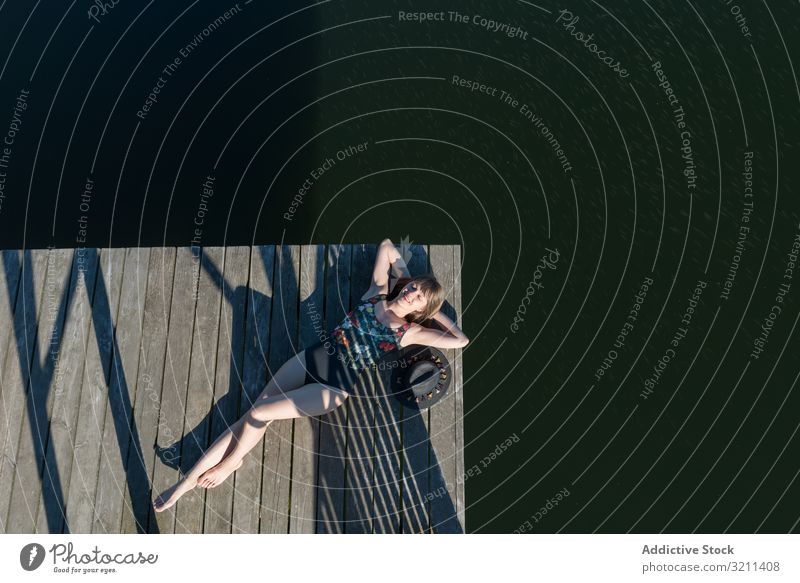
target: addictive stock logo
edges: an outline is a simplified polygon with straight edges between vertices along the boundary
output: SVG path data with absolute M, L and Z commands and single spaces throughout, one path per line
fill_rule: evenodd
M 23 547 L 20 553 L 20 563 L 23 569 L 27 571 L 33 571 L 40 567 L 44 560 L 46 553 L 44 547 L 41 545 L 34 542 Z

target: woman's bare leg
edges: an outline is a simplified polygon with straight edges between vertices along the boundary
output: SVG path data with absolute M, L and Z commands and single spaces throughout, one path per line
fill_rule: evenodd
M 260 440 L 268 423 L 273 420 L 322 415 L 331 411 L 341 405 L 347 399 L 348 393 L 334 387 L 318 383 L 311 383 L 289 393 L 261 398 L 254 405 L 243 418 L 244 422 L 233 435 L 234 446 L 217 465 L 203 473 L 196 485 L 203 487 L 216 487 L 240 466 L 243 458 Z
M 238 433 L 244 423 L 244 416 L 218 437 L 212 445 L 196 463 L 189 472 L 174 485 L 159 495 L 154 502 L 154 508 L 158 513 L 172 506 L 184 493 L 194 488 L 199 477 L 207 470 L 218 464 L 233 447 L 236 443 L 231 440 L 234 432 Z M 297 389 L 303 386 L 305 378 L 305 351 L 301 351 L 281 366 L 262 392 L 257 401 L 270 396 L 281 395 Z M 265 424 L 262 433 L 267 429 Z

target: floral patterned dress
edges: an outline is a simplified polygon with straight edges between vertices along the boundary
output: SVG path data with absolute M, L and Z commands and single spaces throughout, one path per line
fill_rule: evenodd
M 378 321 L 375 314 L 375 304 L 386 298 L 387 294 L 380 294 L 362 302 L 353 309 L 333 331 L 331 335 L 339 346 L 339 350 L 343 363 L 349 368 L 359 370 L 369 367 L 375 367 L 382 356 L 398 348 L 402 337 L 410 327 L 411 322 L 397 328 L 392 328 Z

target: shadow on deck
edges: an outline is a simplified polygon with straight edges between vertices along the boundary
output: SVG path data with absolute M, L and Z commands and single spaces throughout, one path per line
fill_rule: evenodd
M 4 284 L 0 293 L 0 366 L 0 438 L 3 448 L 0 469 L 0 528 L 6 533 L 63 532 L 464 532 L 463 447 L 460 351 L 446 351 L 454 376 L 450 394 L 431 410 L 412 413 L 386 394 L 377 377 L 373 383 L 374 398 L 353 398 L 326 416 L 272 422 L 262 443 L 246 457 L 244 466 L 217 489 L 191 491 L 172 510 L 156 516 L 150 504 L 153 496 L 185 473 L 214 439 L 247 410 L 271 376 L 292 355 L 317 341 L 343 318 L 369 286 L 376 245 L 309 245 L 212 248 L 3 251 Z M 460 311 L 460 247 L 412 245 L 407 263 L 412 274 L 432 271 L 448 291 L 444 311 L 457 321 Z

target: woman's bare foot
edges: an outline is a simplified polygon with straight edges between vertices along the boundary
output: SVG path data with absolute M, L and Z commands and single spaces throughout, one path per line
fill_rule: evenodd
M 185 478 L 183 478 L 174 485 L 163 492 L 157 497 L 153 504 L 155 512 L 162 512 L 175 504 L 182 495 L 194 488 L 197 483 L 197 480 L 190 481 Z
M 197 482 L 198 487 L 212 488 L 217 486 L 223 482 L 229 475 L 241 467 L 243 460 L 239 460 L 238 463 L 231 467 L 227 464 L 224 461 L 213 467 L 208 470 L 200 476 Z

